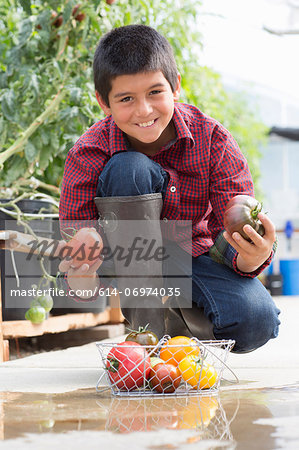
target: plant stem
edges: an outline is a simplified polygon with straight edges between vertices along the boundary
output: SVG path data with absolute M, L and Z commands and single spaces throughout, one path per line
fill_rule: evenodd
M 25 215 L 19 208 L 16 203 L 25 198 L 32 197 L 32 194 L 24 193 L 17 198 L 9 202 L 4 203 L 4 204 L 0 202 L 0 210 L 5 210 L 3 211 L 14 218 L 16 213 L 17 217 L 16 219 L 18 225 L 22 225 L 29 234 L 36 239 L 38 239 L 38 237 L 28 223 L 24 222 L 21 218 Z M 42 277 L 49 281 L 53 282 L 56 288 L 57 284 L 56 277 L 51 276 L 47 271 L 44 265 L 44 259 L 42 256 L 39 261 L 42 273 Z M 11 213 L 13 212 L 5 209 L 8 207 L 12 207 L 15 211 L 15 214 Z M 39 218 L 39 214 L 35 214 L 36 218 Z M 38 194 L 34 196 L 38 197 Z M 47 197 L 46 195 L 43 196 Z
M 43 124 L 45 121 L 52 113 L 62 100 L 65 94 L 65 91 L 63 91 L 63 87 L 62 85 L 54 98 L 42 114 L 40 114 L 15 142 L 15 143 L 6 150 L 0 154 L 0 167 L 2 167 L 5 161 L 13 155 L 17 153 L 22 150 L 24 146 L 32 134 L 37 130 L 39 126 Z
M 30 179 L 21 178 L 18 183 L 19 186 L 29 186 L 33 189 L 35 190 L 39 188 L 41 188 L 60 196 L 60 190 L 57 186 L 50 185 L 32 176 Z

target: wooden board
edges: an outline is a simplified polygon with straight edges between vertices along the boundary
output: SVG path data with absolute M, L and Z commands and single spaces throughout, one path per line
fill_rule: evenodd
M 103 313 L 77 313 L 50 317 L 40 324 L 33 324 L 28 320 L 6 321 L 2 322 L 3 338 L 6 339 L 20 337 L 28 337 L 39 336 L 48 333 L 57 333 L 67 331 L 73 329 L 77 329 L 95 326 L 104 323 L 108 323 L 110 320 L 110 309 L 106 309 Z

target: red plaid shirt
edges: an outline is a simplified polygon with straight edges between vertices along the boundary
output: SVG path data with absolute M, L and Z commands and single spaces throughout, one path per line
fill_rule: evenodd
M 218 254 L 218 261 L 226 264 L 242 275 L 254 277 L 268 265 L 273 255 L 256 271 L 250 274 L 239 272 L 236 266 L 236 252 L 228 243 L 224 249 L 221 237 L 223 230 L 223 215 L 226 203 L 234 196 L 238 194 L 254 195 L 253 182 L 246 160 L 232 136 L 219 122 L 204 114 L 197 108 L 187 104 L 175 103 L 173 119 L 177 138 L 163 147 L 160 151 L 150 158 L 160 164 L 169 175 L 169 180 L 161 217 L 165 220 L 192 220 L 192 245 L 183 241 L 178 243 L 195 257 L 206 252 L 219 241 L 223 258 Z M 98 215 L 94 200 L 99 176 L 108 160 L 117 152 L 128 151 L 127 142 L 122 131 L 117 127 L 111 115 L 91 126 L 80 138 L 68 154 L 65 166 L 60 203 L 60 220 L 90 220 L 97 219 Z

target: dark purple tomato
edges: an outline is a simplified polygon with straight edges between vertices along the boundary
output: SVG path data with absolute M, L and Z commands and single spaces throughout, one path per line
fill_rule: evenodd
M 265 232 L 264 227 L 261 222 L 258 218 L 258 214 L 262 211 L 262 206 L 260 202 L 254 198 L 247 195 L 238 195 L 229 200 L 226 206 L 224 214 L 224 227 L 228 233 L 232 234 L 232 233 L 236 232 L 240 233 L 241 236 L 248 241 L 251 241 L 249 237 L 243 230 L 244 225 L 248 224 L 259 234 L 263 236 Z

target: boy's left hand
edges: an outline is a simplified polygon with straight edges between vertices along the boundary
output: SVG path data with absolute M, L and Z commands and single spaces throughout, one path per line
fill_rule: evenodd
M 234 232 L 231 236 L 227 231 L 224 231 L 223 236 L 238 253 L 237 258 L 237 266 L 240 271 L 248 273 L 255 271 L 259 267 L 268 259 L 271 254 L 272 248 L 275 241 L 275 229 L 274 225 L 268 217 L 268 216 L 259 212 L 258 217 L 264 226 L 265 232 L 264 236 L 260 236 L 250 225 L 245 225 L 243 228 L 244 232 L 248 235 L 252 242 L 246 241 L 238 232 Z

